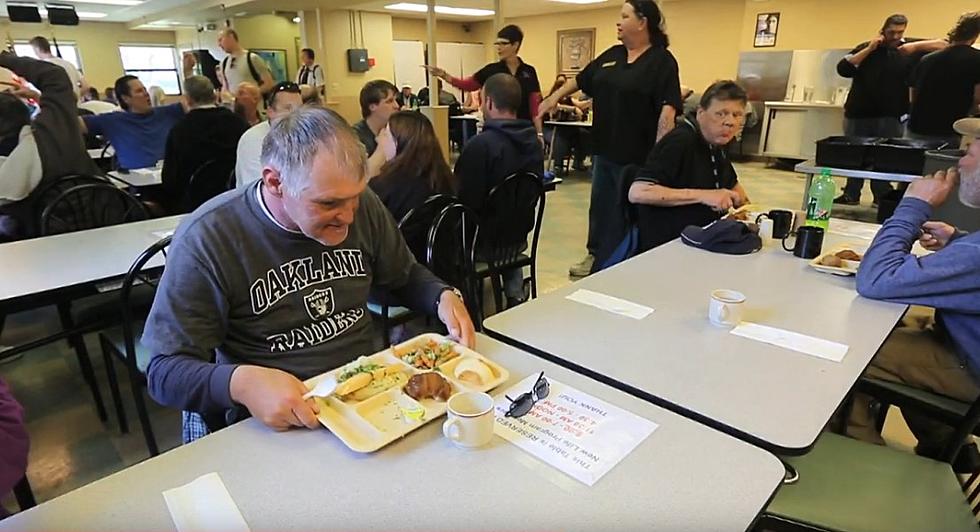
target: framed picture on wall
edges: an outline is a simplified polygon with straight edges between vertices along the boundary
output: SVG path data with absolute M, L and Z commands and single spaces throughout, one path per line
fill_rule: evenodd
M 286 50 L 282 49 L 250 49 L 250 51 L 260 56 L 266 63 L 269 67 L 273 78 L 276 82 L 288 81 L 286 64 L 287 66 Z
M 757 20 L 754 41 L 754 47 L 774 47 L 776 43 L 780 16 L 780 13 L 761 13 L 757 15 Z
M 557 32 L 557 58 L 558 72 L 567 75 L 573 75 L 583 70 L 594 57 L 595 49 L 595 28 L 563 30 Z

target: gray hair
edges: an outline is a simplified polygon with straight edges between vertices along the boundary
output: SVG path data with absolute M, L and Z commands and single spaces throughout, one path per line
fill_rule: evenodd
M 207 77 L 199 75 L 194 75 L 185 79 L 184 84 L 184 90 L 192 106 L 197 106 L 213 104 L 215 101 L 215 89 L 213 84 Z
M 333 111 L 323 108 L 304 106 L 275 121 L 262 144 L 261 161 L 264 166 L 272 167 L 279 172 L 285 191 L 295 198 L 309 185 L 311 166 L 316 154 L 325 149 L 331 154 L 337 167 L 358 181 L 364 179 L 367 169 L 367 154 L 356 134 L 344 119 Z

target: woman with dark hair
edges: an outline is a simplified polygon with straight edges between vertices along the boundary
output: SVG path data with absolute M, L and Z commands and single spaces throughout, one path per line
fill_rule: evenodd
M 593 98 L 593 175 L 589 217 L 588 256 L 570 268 L 570 274 L 580 276 L 590 274 L 598 247 L 605 242 L 619 242 L 625 230 L 622 212 L 625 205 L 618 179 L 625 165 L 644 163 L 646 155 L 657 141 L 673 128 L 676 114 L 682 110 L 677 62 L 668 50 L 669 40 L 663 28 L 665 19 L 654 0 L 627 0 L 622 7 L 616 33 L 622 44 L 613 46 L 597 57 L 576 76 L 543 101 L 538 112 L 541 116 L 555 109 L 561 99 L 581 90 Z
M 524 35 L 521 29 L 515 25 L 507 25 L 498 32 L 494 45 L 500 61 L 486 65 L 470 77 L 464 78 L 456 78 L 451 76 L 442 68 L 427 65 L 423 66 L 429 73 L 464 91 L 478 91 L 493 74 L 504 73 L 512 75 L 519 81 L 522 91 L 522 102 L 517 114 L 518 119 L 532 120 L 539 135 L 543 135 L 538 109 L 541 99 L 541 89 L 535 68 L 523 62 L 518 55 Z
M 370 181 L 369 185 L 389 210 L 396 221 L 400 220 L 410 211 L 421 204 L 430 196 L 441 193 L 451 194 L 455 192 L 455 179 L 445 159 L 432 125 L 428 119 L 420 113 L 409 111 L 398 111 L 390 117 L 388 127 L 395 144 L 395 155 L 381 167 L 381 173 Z
M 569 156 L 574 155 L 573 168 L 582 169 L 585 143 L 583 138 L 589 132 L 577 127 L 565 127 L 553 126 L 544 124 L 544 140 L 551 145 L 552 166 L 557 176 L 561 177 L 563 173 L 562 161 Z M 558 102 L 554 111 L 542 117 L 544 122 L 551 120 L 560 121 L 582 121 L 585 117 L 584 109 L 586 105 L 571 96 L 566 96 Z M 558 74 L 548 94 L 550 96 L 559 90 L 567 81 L 567 77 L 563 74 Z

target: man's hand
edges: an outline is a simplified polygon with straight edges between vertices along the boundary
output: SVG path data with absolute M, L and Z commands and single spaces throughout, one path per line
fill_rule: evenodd
M 736 205 L 740 198 L 737 192 L 727 189 L 714 189 L 710 190 L 701 190 L 701 202 L 715 210 L 721 212 L 726 212 L 731 208 Z
M 883 34 L 877 34 L 874 38 L 870 39 L 867 48 L 871 51 L 875 50 L 884 42 L 885 38 Z
M 447 81 L 449 80 L 449 76 L 447 72 L 443 69 L 439 67 L 435 66 L 425 65 L 421 65 L 424 69 L 434 76 L 440 79 Z
M 467 347 L 472 348 L 475 346 L 475 329 L 464 303 L 452 290 L 444 290 L 440 296 L 438 308 L 438 317 L 446 326 L 452 338 Z
M 557 99 L 552 97 L 548 97 L 541 101 L 538 107 L 538 115 L 534 118 L 539 121 L 543 121 L 545 116 L 546 115 L 554 110 L 557 106 Z
M 946 223 L 933 221 L 928 221 L 923 224 L 922 229 L 923 233 L 918 242 L 926 249 L 930 251 L 937 251 L 945 247 L 949 241 L 956 232 L 956 228 Z
M 943 204 L 946 200 L 951 192 L 956 186 L 959 176 L 958 172 L 956 168 L 951 168 L 945 171 L 939 171 L 932 175 L 911 181 L 905 193 L 905 197 L 911 197 L 920 199 L 927 202 L 934 208 Z
M 313 399 L 305 400 L 301 397 L 308 391 L 305 385 L 294 376 L 281 370 L 256 366 L 244 365 L 236 368 L 231 377 L 230 390 L 232 399 L 248 408 L 252 415 L 266 425 L 276 430 L 283 431 L 293 427 L 317 428 L 319 424 L 316 415 L 320 410 Z
M 184 52 L 182 59 L 182 65 L 185 75 L 193 70 L 197 63 L 195 56 L 190 52 Z

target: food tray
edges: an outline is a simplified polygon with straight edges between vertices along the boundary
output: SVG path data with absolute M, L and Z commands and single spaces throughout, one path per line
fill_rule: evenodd
M 809 265 L 820 272 L 841 276 L 852 276 L 856 274 L 860 265 L 860 261 L 844 260 L 841 267 L 830 266 L 821 264 L 822 259 L 828 256 L 833 255 L 844 250 L 852 250 L 864 256 L 865 250 L 855 246 L 836 246 L 833 250 L 823 253 L 809 262 Z
M 403 386 L 397 386 L 362 401 L 340 399 L 334 396 L 325 399 L 315 398 L 320 408 L 319 421 L 353 451 L 364 453 L 373 452 L 398 439 L 427 423 L 442 416 L 446 411 L 446 402 L 435 399 L 415 400 L 403 391 Z M 509 380 L 508 370 L 470 349 L 453 342 L 453 349 L 460 355 L 443 363 L 436 368 L 450 384 L 453 393 L 464 391 L 486 392 Z M 438 343 L 447 342 L 446 338 L 438 334 L 424 334 L 385 350 L 359 359 L 359 363 L 376 363 L 399 368 L 409 377 L 426 371 L 414 368 L 397 357 L 395 351 L 402 352 L 432 340 Z M 465 357 L 473 357 L 480 360 L 489 367 L 493 375 L 493 379 L 478 386 L 453 378 L 453 368 Z M 307 380 L 303 383 L 311 389 L 321 380 L 330 376 L 338 377 L 349 364 Z M 418 407 L 424 409 L 424 414 L 418 415 Z

